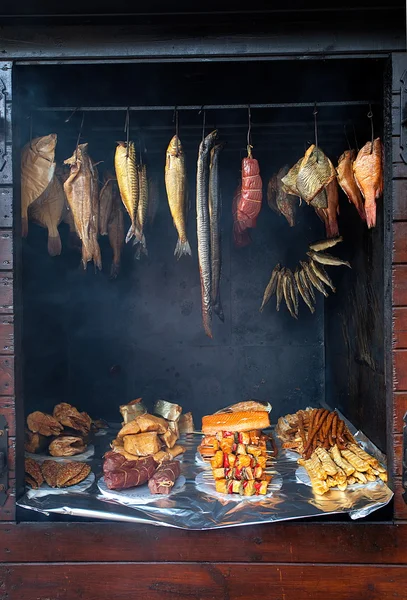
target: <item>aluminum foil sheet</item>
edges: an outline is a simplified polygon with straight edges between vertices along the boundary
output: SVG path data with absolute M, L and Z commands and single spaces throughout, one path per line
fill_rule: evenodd
M 311 487 L 300 482 L 296 475 L 298 454 L 279 448 L 279 455 L 272 466 L 282 479 L 282 484 L 275 487 L 271 494 L 254 502 L 249 501 L 215 497 L 198 489 L 194 479 L 208 467 L 196 461 L 196 450 L 200 437 L 190 434 L 182 437 L 181 442 L 187 449 L 182 461 L 182 475 L 187 479 L 182 489 L 167 497 L 152 498 L 150 502 L 139 504 L 122 503 L 102 495 L 97 484 L 102 475 L 102 464 L 101 457 L 108 448 L 109 443 L 115 436 L 116 430 L 109 435 L 95 438 L 95 458 L 90 461 L 96 480 L 91 487 L 79 494 L 65 489 L 61 494 L 44 495 L 26 494 L 17 503 L 19 507 L 47 514 L 56 513 L 74 516 L 147 524 L 194 530 L 203 530 L 266 523 L 347 512 L 353 520 L 364 517 L 387 504 L 394 495 L 385 483 L 379 482 L 343 491 L 331 490 L 324 496 L 315 496 Z M 362 434 L 349 425 L 351 431 L 364 448 L 385 464 L 384 455 Z

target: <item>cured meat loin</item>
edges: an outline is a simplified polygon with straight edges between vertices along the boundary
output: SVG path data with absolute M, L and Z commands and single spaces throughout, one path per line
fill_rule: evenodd
M 233 221 L 233 234 L 234 242 L 235 246 L 239 248 L 244 247 L 250 244 L 251 240 L 250 235 L 244 224 L 240 223 L 238 219 L 238 206 L 241 200 L 241 186 L 240 184 L 236 190 L 234 197 L 232 205 Z
M 149 481 L 148 484 L 149 489 L 152 494 L 169 494 L 181 472 L 180 462 L 176 460 L 168 462 L 160 466 Z
M 108 452 L 105 456 L 103 468 L 105 482 L 108 488 L 119 490 L 138 486 L 147 482 L 152 476 L 156 469 L 156 463 L 152 456 L 147 457 L 132 461 L 128 460 L 120 454 L 112 452 Z
M 237 219 L 244 228 L 254 228 L 256 225 L 257 218 L 261 208 L 262 198 L 262 180 L 260 176 L 260 171 L 258 161 L 250 157 L 245 157 L 242 162 L 242 180 L 241 197 L 237 207 Z

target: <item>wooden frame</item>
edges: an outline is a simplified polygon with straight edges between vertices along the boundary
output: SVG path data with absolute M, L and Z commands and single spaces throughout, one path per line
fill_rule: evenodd
M 401 522 L 375 523 L 295 522 L 199 533 L 114 523 L 15 523 L 15 471 L 16 425 L 16 394 L 14 372 L 19 370 L 19 353 L 14 350 L 14 316 L 18 303 L 13 297 L 13 280 L 17 249 L 13 248 L 11 138 L 11 62 L 0 63 L 0 80 L 6 80 L 7 140 L 6 165 L 0 172 L 0 409 L 7 419 L 10 439 L 9 450 L 10 484 L 8 501 L 0 510 L 0 547 L 0 596 L 12 600 L 31 600 L 35 589 L 35 597 L 73 599 L 80 598 L 128 598 L 133 591 L 147 600 L 158 598 L 250 598 L 261 596 L 288 600 L 306 598 L 324 599 L 330 594 L 334 599 L 404 597 L 407 583 L 405 550 L 407 543 L 407 507 L 402 496 L 402 449 L 403 417 L 407 410 L 407 203 L 407 166 L 399 158 L 399 129 L 397 125 L 401 74 L 407 66 L 407 56 L 401 53 L 393 56 L 392 165 L 393 225 L 388 234 L 394 238 L 393 261 L 393 359 L 389 360 L 390 380 L 394 372 L 394 386 L 389 382 L 391 396 L 389 436 L 394 440 L 391 459 L 395 485 L 394 517 Z M 64 58 L 78 58 L 78 52 L 67 49 Z M 18 59 L 24 59 L 24 52 L 19 50 Z

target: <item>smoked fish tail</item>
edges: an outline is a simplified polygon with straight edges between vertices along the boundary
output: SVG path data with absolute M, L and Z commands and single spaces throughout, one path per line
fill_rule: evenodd
M 179 237 L 174 251 L 174 256 L 179 260 L 181 256 L 186 255 L 192 256 L 192 254 L 189 242 L 187 239 L 183 240 L 182 241 Z
M 368 228 L 374 228 L 376 225 L 376 203 L 374 193 L 371 198 L 370 195 L 366 194 L 365 201 L 364 209 L 366 217 L 366 221 Z

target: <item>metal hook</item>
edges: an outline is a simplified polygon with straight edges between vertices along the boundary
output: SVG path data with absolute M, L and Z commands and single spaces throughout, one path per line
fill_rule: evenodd
M 70 120 L 76 113 L 79 109 L 79 107 L 75 108 L 73 112 L 65 119 L 65 123 L 68 123 Z
M 204 141 L 205 137 L 205 131 L 206 115 L 206 111 L 204 110 L 204 106 L 203 104 L 198 114 L 201 114 L 203 111 L 203 121 L 202 138 L 202 142 Z
M 82 133 L 84 122 L 85 113 L 83 111 L 82 116 L 81 123 L 77 139 L 75 154 L 75 160 L 77 160 L 77 153 L 79 145 L 80 140 Z
M 318 111 L 317 107 L 317 103 L 315 101 L 314 106 L 313 114 L 314 116 L 314 133 L 316 152 L 316 160 L 318 163 L 318 136 L 317 117 Z
M 367 115 L 367 116 L 370 120 L 371 126 L 371 147 L 370 154 L 374 153 L 373 152 L 374 134 L 373 114 L 371 104 L 369 104 L 369 111 Z
M 251 118 L 251 112 L 250 103 L 248 106 L 248 122 L 247 141 L 247 148 L 248 156 L 250 159 L 252 155 L 251 151 L 253 147 L 251 141 L 251 129 L 252 125 Z
M 349 139 L 347 133 L 347 127 L 345 123 L 344 128 L 344 132 L 346 140 L 347 141 L 349 150 L 352 150 Z
M 127 107 L 126 114 L 124 130 L 127 136 L 126 139 L 126 158 L 130 157 L 129 156 L 129 151 L 130 131 L 130 111 L 129 107 Z

